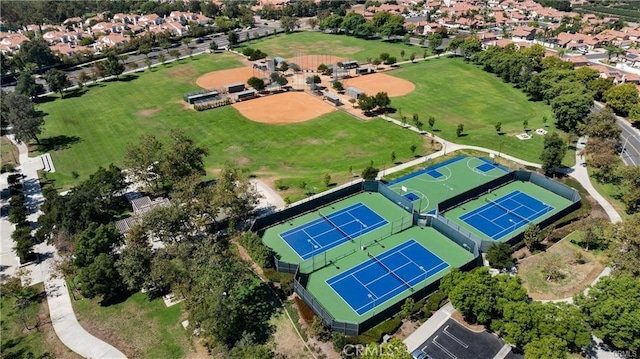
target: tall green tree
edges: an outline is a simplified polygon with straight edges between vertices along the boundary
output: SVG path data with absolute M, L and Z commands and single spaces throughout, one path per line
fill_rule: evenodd
M 65 72 L 55 69 L 50 69 L 45 74 L 45 78 L 49 86 L 49 89 L 53 92 L 59 92 L 62 98 L 64 96 L 63 92 L 65 88 L 69 87 L 71 83 L 70 82 Z
M 563 340 L 554 336 L 547 336 L 534 340 L 528 343 L 524 347 L 525 355 L 525 359 L 562 359 L 567 358 L 567 349 L 566 342 Z
M 499 269 L 505 269 L 513 267 L 514 263 L 512 258 L 513 250 L 510 245 L 504 242 L 491 244 L 487 251 L 487 259 L 490 263 L 491 267 Z
M 603 97 L 609 107 L 610 107 L 618 114 L 624 117 L 628 116 L 631 110 L 639 101 L 638 90 L 633 83 L 624 83 L 612 87 L 604 93 Z
M 566 145 L 563 139 L 555 132 L 545 135 L 544 140 L 543 150 L 540 157 L 542 161 L 542 170 L 548 175 L 554 176 L 556 172 L 561 165 L 566 152 Z
M 640 279 L 626 274 L 621 275 L 605 277 L 592 287 L 586 295 L 582 293 L 575 297 L 574 301 L 585 314 L 596 336 L 620 350 L 640 351 Z
M 617 118 L 610 108 L 605 108 L 598 112 L 592 112 L 585 118 L 584 122 L 580 128 L 580 133 L 587 136 L 592 137 L 618 139 L 622 130 L 616 125 Z
M 116 54 L 110 53 L 107 58 L 105 62 L 103 63 L 106 76 L 115 76 L 117 80 L 124 71 L 124 65 L 120 61 Z
M 55 55 L 51 50 L 48 43 L 41 37 L 36 38 L 22 44 L 16 56 L 22 64 L 34 63 L 38 69 L 42 69 L 43 67 L 56 64 L 58 60 Z M 22 68 L 24 69 L 24 64 Z
M 640 212 L 640 167 L 634 166 L 623 167 L 621 174 L 622 180 L 621 187 L 623 188 L 624 194 L 621 199 L 625 204 L 626 212 L 630 214 Z
M 640 277 L 640 269 L 637 264 L 638 258 L 640 258 L 640 213 L 636 213 L 628 218 L 624 221 L 616 225 L 613 231 L 613 237 L 609 246 L 610 264 L 616 273 L 627 274 L 636 277 Z
M 258 202 L 258 195 L 246 172 L 228 163 L 227 163 L 218 177 L 213 189 L 214 202 L 217 206 L 222 216 L 228 220 L 237 223 L 248 218 L 253 212 Z
M 12 131 L 16 138 L 22 142 L 26 142 L 30 140 L 34 140 L 39 144 L 39 140 L 38 136 L 41 132 L 41 128 L 44 122 L 43 119 L 35 109 L 34 105 L 30 98 L 17 92 L 13 92 L 6 96 L 5 104 L 8 110 L 4 117 L 12 126 Z
M 592 95 L 581 91 L 564 91 L 550 101 L 558 127 L 564 131 L 575 132 L 586 115 L 589 114 L 593 100 Z
M 235 31 L 230 31 L 228 34 L 227 39 L 228 41 L 231 46 L 235 46 L 239 41 L 239 34 Z
M 22 94 L 30 98 L 35 98 L 40 91 L 40 87 L 35 81 L 34 77 L 27 71 L 22 71 L 19 76 L 15 89 L 16 93 Z
M 428 36 L 428 45 L 432 52 L 436 53 L 438 48 L 442 45 L 443 41 L 442 36 L 440 33 L 434 32 Z

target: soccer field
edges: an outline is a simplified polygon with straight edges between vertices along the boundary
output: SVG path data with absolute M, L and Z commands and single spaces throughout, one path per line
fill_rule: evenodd
M 135 74 L 133 79 L 107 82 L 90 87 L 82 95 L 63 99 L 55 98 L 37 106 L 46 114 L 40 151 L 51 152 L 57 172 L 46 176 L 55 181 L 55 187 L 68 187 L 88 177 L 100 166 L 106 167 L 111 163 L 122 164 L 124 152 L 129 144 L 136 143 L 141 134 L 152 134 L 166 140 L 171 129 L 180 128 L 199 145 L 208 147 L 210 154 L 205 160 L 206 169 L 211 175 L 227 161 L 246 167 L 260 177 L 273 180 L 284 178 L 292 188 L 304 180 L 310 188 L 324 189 L 323 176 L 327 172 L 335 183 L 345 182 L 350 176 L 349 168 L 358 173 L 372 161 L 378 166 L 391 163 L 390 154 L 394 150 L 398 160 L 405 161 L 413 158 L 410 148 L 414 144 L 418 146 L 417 154 L 427 154 L 428 145 L 423 137 L 382 120 L 361 121 L 339 110 L 307 122 L 287 125 L 271 125 L 249 121 L 231 106 L 200 112 L 185 108 L 182 94 L 199 89 L 194 81 L 204 73 L 224 69 L 242 66 L 236 55 L 229 54 L 200 55 L 193 59 L 158 67 L 155 71 Z M 294 200 L 302 195 L 301 189 L 291 195 Z M 80 177 L 74 178 L 75 171 Z

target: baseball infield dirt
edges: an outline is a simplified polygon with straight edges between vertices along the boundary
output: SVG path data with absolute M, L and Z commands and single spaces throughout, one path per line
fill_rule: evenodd
M 258 75 L 254 75 L 254 69 L 247 67 L 243 67 L 239 68 L 211 72 L 201 76 L 196 80 L 196 84 L 201 87 L 207 89 L 211 89 L 220 88 L 225 85 L 236 83 L 245 83 L 250 77 L 255 76 L 261 77 Z
M 286 92 L 241 102 L 231 105 L 235 108 L 244 116 L 253 121 L 271 124 L 284 124 L 304 122 L 336 110 L 336 108 L 320 99 L 306 93 L 298 92 Z
M 366 94 L 370 95 L 374 95 L 379 92 L 386 91 L 389 97 L 396 97 L 403 96 L 411 92 L 415 89 L 415 85 L 409 81 L 382 73 L 374 73 L 376 74 L 364 75 L 344 80 L 343 83 L 344 87 L 355 87 L 365 91 Z

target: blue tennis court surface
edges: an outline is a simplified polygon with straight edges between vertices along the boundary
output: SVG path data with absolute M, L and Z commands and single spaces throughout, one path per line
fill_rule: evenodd
M 335 276 L 327 280 L 327 283 L 359 316 L 378 306 L 402 292 L 425 281 L 430 277 L 449 267 L 449 265 L 415 240 L 411 239 L 361 264 Z
M 414 202 L 420 199 L 417 195 L 412 192 L 409 192 L 405 194 L 404 193 L 403 197 L 413 202 Z
M 553 210 L 554 208 L 518 190 L 516 190 L 492 202 L 490 202 L 460 217 L 460 219 L 494 240 L 498 239 L 533 221 L 539 217 Z
M 357 203 L 353 205 L 330 214 L 320 215 L 320 218 L 291 229 L 280 234 L 281 238 L 304 260 L 308 259 L 343 243 L 381 227 L 387 224 L 388 222 L 364 204 Z

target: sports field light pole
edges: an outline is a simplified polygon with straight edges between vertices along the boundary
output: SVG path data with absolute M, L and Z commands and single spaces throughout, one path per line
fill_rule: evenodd
M 371 301 L 372 299 L 373 305 L 373 315 L 375 315 L 375 298 L 373 298 L 372 294 L 367 294 L 368 297 Z

